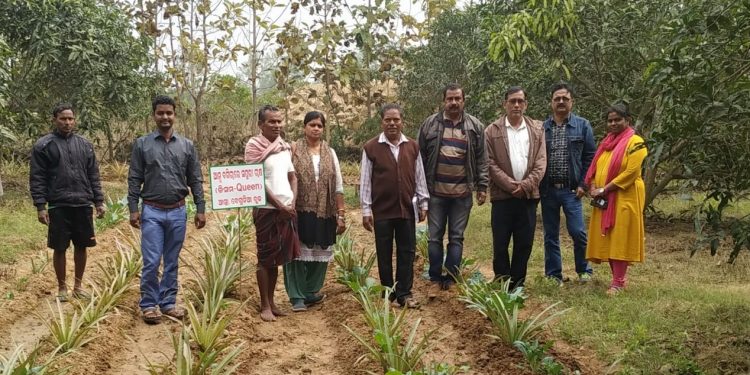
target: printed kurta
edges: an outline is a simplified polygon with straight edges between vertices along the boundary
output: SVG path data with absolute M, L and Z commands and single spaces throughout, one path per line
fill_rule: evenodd
M 622 162 L 619 174 L 613 179 L 614 184 L 618 186 L 616 204 L 616 216 L 614 226 L 608 234 L 603 236 L 601 229 L 601 221 L 603 210 L 593 207 L 588 231 L 589 235 L 586 254 L 587 259 L 597 263 L 611 259 L 632 262 L 642 262 L 644 258 L 645 241 L 644 218 L 645 187 L 641 174 L 642 164 L 647 154 L 643 139 L 634 134 L 629 141 Z M 596 173 L 592 184 L 596 187 L 603 187 L 606 183 L 607 172 L 612 156 L 612 151 L 604 151 L 600 156 L 596 165 Z

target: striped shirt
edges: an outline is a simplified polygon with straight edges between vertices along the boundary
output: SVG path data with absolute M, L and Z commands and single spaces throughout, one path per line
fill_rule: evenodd
M 444 197 L 464 197 L 472 192 L 467 181 L 466 171 L 467 137 L 463 127 L 463 120 L 454 125 L 449 119 L 444 119 L 444 128 L 441 141 L 437 163 L 434 185 L 434 195 Z

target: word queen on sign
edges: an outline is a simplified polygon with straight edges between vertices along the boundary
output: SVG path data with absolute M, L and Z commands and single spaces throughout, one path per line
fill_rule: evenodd
M 266 201 L 264 171 L 262 164 L 248 164 L 244 165 L 215 166 L 210 168 L 211 193 L 212 197 L 212 207 L 214 210 L 261 206 L 266 205 Z

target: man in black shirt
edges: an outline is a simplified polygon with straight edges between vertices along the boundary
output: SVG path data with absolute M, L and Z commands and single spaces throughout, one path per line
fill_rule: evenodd
M 176 306 L 178 265 L 179 255 L 184 241 L 187 221 L 185 202 L 189 187 L 196 205 L 195 226 L 199 229 L 205 226 L 205 202 L 203 193 L 201 167 L 197 152 L 192 141 L 174 132 L 175 102 L 171 97 L 157 96 L 152 102 L 152 112 L 157 130 L 136 140 L 133 147 L 128 178 L 128 200 L 131 226 L 142 229 L 141 247 L 143 259 L 140 306 L 144 321 L 149 324 L 158 324 L 163 314 L 179 319 L 184 318 L 185 310 Z M 159 267 L 163 257 L 164 264 L 162 277 L 159 281 Z M 139 197 L 143 200 L 142 213 L 138 211 Z
M 33 145 L 30 161 L 30 192 L 37 210 L 39 222 L 48 226 L 48 247 L 54 250 L 53 263 L 58 283 L 58 299 L 62 302 L 67 301 L 66 268 L 66 251 L 72 240 L 74 247 L 75 276 L 73 296 L 79 298 L 89 298 L 89 294 L 82 290 L 81 282 L 85 269 L 87 257 L 86 248 L 96 245 L 93 221 L 92 203 L 96 206 L 97 216 L 102 217 L 105 211 L 98 167 L 92 143 L 84 138 L 74 133 L 76 122 L 75 115 L 70 104 L 63 103 L 56 106 L 52 111 L 55 130 L 41 138 Z

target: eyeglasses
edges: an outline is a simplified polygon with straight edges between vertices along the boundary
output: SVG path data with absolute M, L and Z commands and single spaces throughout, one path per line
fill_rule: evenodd
M 507 102 L 513 105 L 520 105 L 526 103 L 526 100 L 524 99 L 508 99 Z
M 564 102 L 566 103 L 570 101 L 571 99 L 572 98 L 564 97 L 557 97 L 552 99 L 553 102 Z

